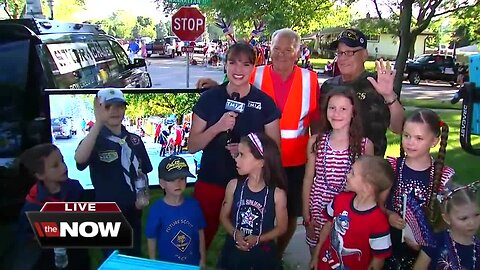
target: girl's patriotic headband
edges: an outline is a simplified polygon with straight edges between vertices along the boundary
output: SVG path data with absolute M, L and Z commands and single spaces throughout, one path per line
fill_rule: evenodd
M 461 190 L 468 189 L 473 192 L 476 193 L 480 188 L 480 180 L 477 180 L 477 181 L 470 183 L 470 184 L 459 187 L 452 189 L 445 187 L 445 192 L 442 193 L 437 195 L 437 199 L 441 202 L 439 203 L 443 203 L 447 201 L 452 198 L 455 193 Z
M 255 133 L 251 133 L 246 136 L 252 141 L 252 142 L 255 146 L 258 151 L 263 158 L 264 152 L 263 146 L 262 144 L 258 137 Z

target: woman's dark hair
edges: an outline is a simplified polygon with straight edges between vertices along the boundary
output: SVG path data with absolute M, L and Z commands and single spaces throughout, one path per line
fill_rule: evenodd
M 426 124 L 431 132 L 438 138 L 440 136 L 440 145 L 437 157 L 434 162 L 434 166 L 433 187 L 428 206 L 429 210 L 429 215 L 430 221 L 434 222 L 433 221 L 437 212 L 439 212 L 434 209 L 439 209 L 438 201 L 435 198 L 439 190 L 444 164 L 446 153 L 446 149 L 448 140 L 448 136 L 449 128 L 447 123 L 443 122 L 438 115 L 433 111 L 429 109 L 417 109 L 410 114 L 405 120 L 404 124 L 408 122 L 413 123 L 417 123 Z M 400 144 L 400 156 L 405 158 L 405 153 L 402 144 Z
M 275 141 L 267 135 L 263 133 L 255 133 L 263 147 L 263 156 L 259 151 L 250 138 L 247 136 L 242 137 L 240 141 L 248 146 L 251 152 L 255 159 L 264 160 L 264 165 L 262 169 L 262 176 L 264 180 L 266 185 L 271 188 L 277 187 L 286 191 L 287 189 L 286 181 L 286 177 L 284 169 L 282 165 L 281 157 L 279 148 Z
M 324 96 L 322 96 L 320 123 L 320 133 L 317 137 L 315 142 L 312 148 L 312 153 L 316 152 L 320 146 L 320 141 L 323 135 L 324 134 L 332 130 L 332 127 L 330 123 L 327 118 L 327 114 L 328 104 L 331 98 L 335 96 L 341 96 L 345 97 L 350 100 L 350 101 L 353 106 L 353 115 L 350 126 L 349 131 L 349 146 L 350 156 L 352 163 L 362 154 L 362 150 L 363 128 L 359 104 L 355 93 L 351 87 L 343 86 L 338 86 L 333 88 Z
M 229 47 L 229 48 L 226 55 L 226 62 L 238 60 L 241 56 L 246 56 L 250 64 L 254 65 L 256 61 L 256 53 L 254 49 L 250 44 L 243 42 L 239 42 Z
M 43 174 L 45 169 L 45 160 L 52 152 L 57 151 L 61 151 L 54 144 L 48 143 L 40 144 L 26 150 L 20 155 L 19 159 L 20 165 L 26 168 L 31 175 L 39 174 Z

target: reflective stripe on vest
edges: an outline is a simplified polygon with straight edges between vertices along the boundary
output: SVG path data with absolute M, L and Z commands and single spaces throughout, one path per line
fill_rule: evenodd
M 259 89 L 263 90 L 261 87 L 263 82 L 263 78 L 264 70 L 265 66 L 258 66 L 260 67 L 256 67 L 256 70 L 253 84 Z
M 305 148 L 308 141 L 308 126 L 310 125 L 309 114 L 315 107 L 316 100 L 312 101 L 312 91 L 317 91 L 311 88 L 315 86 L 312 83 L 312 73 L 308 70 L 295 67 L 293 76 L 294 76 L 293 82 L 285 104 L 284 111 L 288 109 L 289 119 L 284 116 L 280 119 L 281 145 L 282 151 L 282 159 L 284 166 L 295 166 L 304 164 L 307 156 L 295 154 L 295 152 Z M 275 96 L 273 88 L 273 83 L 270 78 L 265 77 L 271 73 L 271 66 L 260 66 L 255 69 L 251 82 L 258 88 L 265 92 L 275 100 Z M 300 100 L 291 100 L 294 99 L 301 99 L 301 107 L 299 111 L 294 109 L 299 107 L 290 103 L 299 104 Z M 301 87 L 301 93 L 295 92 L 296 87 Z M 267 74 L 265 74 L 265 68 L 268 68 Z M 316 94 L 313 98 L 316 99 Z

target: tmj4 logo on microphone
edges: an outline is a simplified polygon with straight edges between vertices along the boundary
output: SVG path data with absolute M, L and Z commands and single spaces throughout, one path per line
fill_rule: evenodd
M 40 211 L 31 211 L 26 213 L 37 239 L 41 247 L 65 247 L 88 248 L 92 247 L 111 248 L 127 248 L 133 246 L 133 232 L 131 227 L 121 212 L 116 203 L 112 202 L 47 202 Z
M 227 101 L 225 105 L 225 110 L 239 113 L 243 113 L 245 109 L 245 103 L 237 101 L 231 99 L 227 99 Z

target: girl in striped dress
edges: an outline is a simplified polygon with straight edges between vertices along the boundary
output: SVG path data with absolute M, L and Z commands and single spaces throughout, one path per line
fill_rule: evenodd
M 321 126 L 321 132 L 310 137 L 307 149 L 308 157 L 303 186 L 303 217 L 306 230 L 306 241 L 310 248 L 311 255 L 316 245 L 321 228 L 327 220 L 324 210 L 337 194 L 345 190 L 346 176 L 355 160 L 361 155 L 366 154 L 373 155 L 373 143 L 367 138 L 362 137 L 362 124 L 355 94 L 349 87 L 339 87 L 328 93 L 322 101 Z

